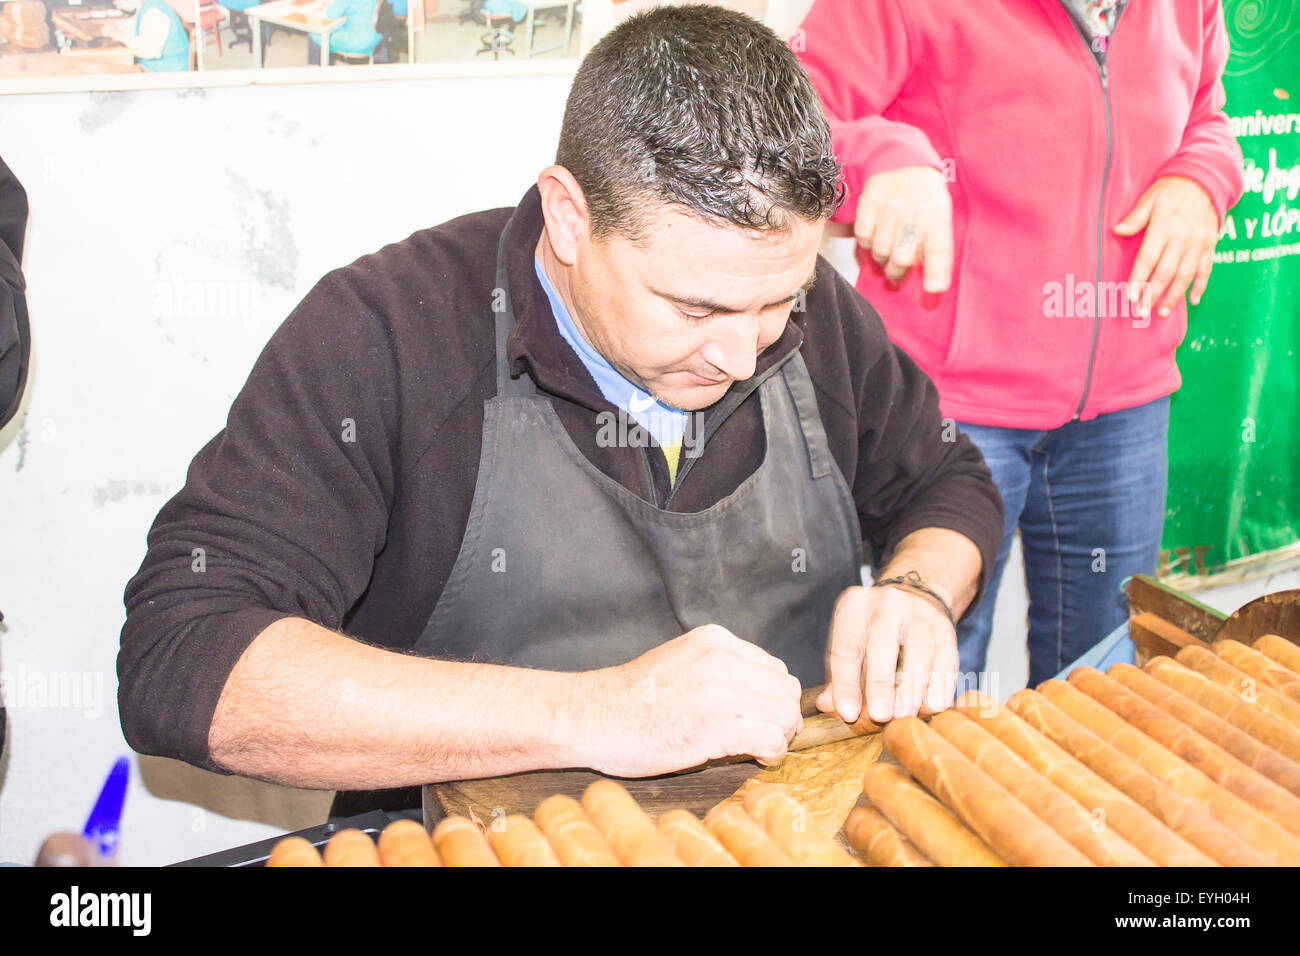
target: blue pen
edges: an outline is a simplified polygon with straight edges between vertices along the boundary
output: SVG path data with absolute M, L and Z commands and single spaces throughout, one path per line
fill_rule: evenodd
M 120 831 L 120 826 L 129 775 L 129 758 L 120 756 L 111 769 L 83 829 L 83 835 L 95 845 L 102 865 L 110 863 L 116 855 Z

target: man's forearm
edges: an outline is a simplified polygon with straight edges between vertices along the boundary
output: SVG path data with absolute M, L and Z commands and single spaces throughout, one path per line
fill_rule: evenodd
M 901 575 L 910 570 L 915 570 L 926 583 L 948 599 L 954 618 L 960 618 L 977 594 L 983 562 L 979 547 L 962 533 L 943 528 L 924 528 L 909 534 L 901 540 L 880 575 L 881 579 Z
M 366 645 L 300 618 L 284 618 L 262 631 L 237 662 L 219 699 L 208 737 L 212 760 L 229 771 L 290 786 L 327 789 L 377 789 L 581 764 L 581 741 L 588 726 L 595 672 L 574 674 L 442 661 L 410 656 Z

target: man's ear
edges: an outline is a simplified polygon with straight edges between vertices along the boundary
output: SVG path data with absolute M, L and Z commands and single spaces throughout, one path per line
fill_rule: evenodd
M 570 266 L 576 262 L 579 248 L 590 238 L 590 221 L 588 208 L 583 191 L 570 172 L 563 166 L 551 165 L 539 173 L 538 186 L 548 239 L 554 254 L 559 261 Z

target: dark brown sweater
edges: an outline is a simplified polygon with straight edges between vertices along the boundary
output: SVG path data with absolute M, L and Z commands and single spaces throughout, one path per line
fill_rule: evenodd
M 596 412 L 613 410 L 559 332 L 532 265 L 543 218 L 535 186 L 518 206 L 472 214 L 420 232 L 323 277 L 275 333 L 233 404 L 226 427 L 194 457 L 184 488 L 162 508 L 148 536 L 148 553 L 124 594 L 127 613 L 118 661 L 120 715 L 126 740 L 139 752 L 174 757 L 214 770 L 206 743 L 216 703 L 235 662 L 260 631 L 283 616 L 300 616 L 374 644 L 404 650 L 418 639 L 456 560 L 475 488 L 485 401 L 495 394 L 493 296 L 498 238 L 508 222 L 508 277 L 518 325 L 510 341 L 511 360 L 548 393 L 573 440 L 596 466 L 644 498 L 662 504 L 669 489 L 666 465 L 656 448 L 598 446 Z M 854 493 L 865 542 L 882 558 L 908 533 L 927 526 L 954 529 L 971 538 L 983 552 L 985 583 L 1003 535 L 1002 502 L 978 451 L 963 437 L 946 441 L 933 385 L 909 358 L 890 344 L 877 313 L 822 259 L 815 284 L 782 338 L 760 358 L 759 371 L 800 347 L 810 372 L 832 453 Z M 760 405 L 752 395 L 721 423 L 676 492 L 675 511 L 702 511 L 730 493 L 757 468 L 765 450 Z M 355 441 L 343 440 L 350 419 Z

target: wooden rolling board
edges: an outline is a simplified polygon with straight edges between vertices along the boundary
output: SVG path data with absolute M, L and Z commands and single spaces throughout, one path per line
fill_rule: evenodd
M 764 769 L 750 777 L 731 796 L 720 802 L 743 804 L 746 795 L 757 786 L 774 783 L 788 785 L 790 794 L 807 809 L 811 820 L 818 832 L 848 848 L 848 842 L 842 831 L 845 821 L 862 794 L 864 773 L 869 766 L 881 758 L 883 743 L 882 734 L 873 734 L 792 753 L 777 767 Z
M 779 767 L 764 769 L 751 762 L 709 767 L 690 773 L 638 779 L 618 779 L 646 812 L 655 818 L 672 809 L 686 809 L 701 819 L 713 806 L 726 801 L 742 802 L 750 789 L 764 783 L 789 784 L 792 795 L 807 807 L 820 832 L 836 837 L 860 794 L 865 768 L 879 758 L 883 746 L 879 734 L 832 743 L 789 754 Z M 458 815 L 489 823 L 495 818 L 515 813 L 531 816 L 539 803 L 557 792 L 579 799 L 589 785 L 603 776 L 591 771 L 570 770 L 537 772 L 496 778 L 435 784 L 424 788 L 425 828 L 432 827 L 442 816 Z
M 844 805 L 837 831 L 853 805 L 842 789 L 853 785 L 837 778 L 835 767 L 842 764 L 846 780 L 860 783 L 866 765 L 880 755 L 880 745 L 860 749 L 862 741 L 878 737 L 879 728 L 864 718 L 851 726 L 843 724 L 836 715 L 819 713 L 815 703 L 824 686 L 805 688 L 799 703 L 805 726 L 792 742 L 793 750 L 781 766 L 765 775 L 754 761 L 739 757 L 728 758 L 694 771 L 637 779 L 618 779 L 642 808 L 654 818 L 671 809 L 685 809 L 702 818 L 712 807 L 737 793 L 742 784 L 759 773 L 761 782 L 787 782 L 797 778 L 808 795 L 817 787 L 829 788 L 836 796 L 819 795 L 822 815 L 839 813 L 831 808 Z M 503 777 L 432 784 L 423 788 L 422 799 L 426 828 L 431 828 L 445 816 L 459 815 L 482 820 L 514 813 L 530 815 L 543 800 L 556 793 L 579 799 L 588 786 L 602 776 L 589 770 L 537 771 Z
M 579 799 L 589 785 L 603 776 L 597 773 L 583 770 L 545 771 L 495 778 L 434 784 L 424 788 L 423 797 L 426 828 L 432 827 L 442 815 L 460 815 L 490 823 L 496 815 L 520 814 L 531 816 L 542 801 L 556 793 Z M 618 779 L 647 813 L 656 818 L 667 810 L 683 808 L 701 817 L 713 806 L 733 793 L 759 769 L 751 762 L 705 768 L 692 773 L 637 779 Z

